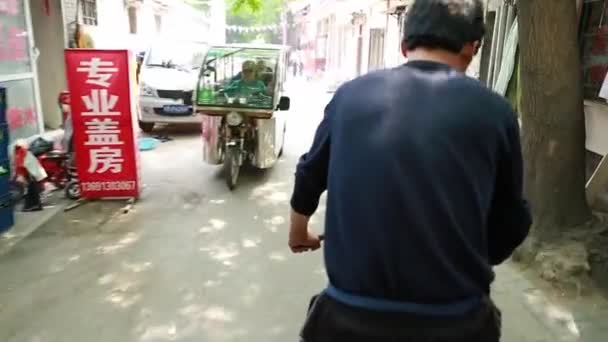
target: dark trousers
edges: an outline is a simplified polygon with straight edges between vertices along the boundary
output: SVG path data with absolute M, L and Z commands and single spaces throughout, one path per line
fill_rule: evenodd
M 309 309 L 308 316 L 301 333 L 301 342 L 451 342 L 499 342 L 501 332 L 501 313 L 489 298 L 483 301 L 481 306 L 463 317 L 423 317 L 410 314 L 374 312 L 348 306 L 338 302 L 325 294 L 313 298 Z
M 39 183 L 32 177 L 28 178 L 28 183 L 25 196 L 24 197 L 24 210 L 36 208 L 40 208 L 42 206 L 41 199 L 41 188 Z

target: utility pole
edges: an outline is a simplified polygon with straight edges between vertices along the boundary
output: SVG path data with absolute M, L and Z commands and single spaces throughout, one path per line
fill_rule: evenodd
M 283 45 L 287 45 L 288 28 L 288 24 L 287 19 L 288 18 L 287 14 L 288 8 L 286 3 L 283 3 L 283 8 L 281 13 L 282 31 L 282 43 Z
M 387 0 L 386 9 L 386 18 L 384 34 L 383 47 L 383 55 L 384 57 L 382 63 L 384 68 L 388 67 L 387 66 L 387 62 L 386 61 L 387 57 L 386 48 L 386 39 L 388 35 L 389 31 L 390 16 L 391 4 L 391 0 Z

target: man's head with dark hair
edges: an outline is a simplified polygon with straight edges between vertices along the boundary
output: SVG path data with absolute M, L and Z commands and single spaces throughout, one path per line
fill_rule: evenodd
M 416 0 L 409 10 L 405 23 L 402 47 L 404 55 L 408 57 L 418 50 L 424 50 L 428 52 L 436 51 L 436 53 L 458 55 L 460 64 L 456 67 L 460 68 L 466 63 L 465 69 L 477 51 L 485 34 L 484 15 L 483 4 L 481 0 Z

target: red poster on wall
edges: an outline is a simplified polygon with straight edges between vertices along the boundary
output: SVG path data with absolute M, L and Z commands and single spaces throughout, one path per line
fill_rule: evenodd
M 115 198 L 138 197 L 140 192 L 139 163 L 139 156 L 136 142 L 134 85 L 130 52 L 126 50 L 104 50 L 70 49 L 65 51 L 67 77 L 71 98 L 71 105 L 74 134 L 75 155 L 82 197 L 95 199 L 104 198 Z

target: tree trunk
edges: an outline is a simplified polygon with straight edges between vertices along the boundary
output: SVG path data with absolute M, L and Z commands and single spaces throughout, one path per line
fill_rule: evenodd
M 525 162 L 525 190 L 531 204 L 535 222 L 534 227 L 538 233 L 556 233 L 561 228 L 573 227 L 589 220 L 591 216 L 585 195 L 585 127 L 582 86 L 582 74 L 578 40 L 578 22 L 575 0 L 519 0 L 518 9 L 521 61 L 521 85 L 522 145 Z

